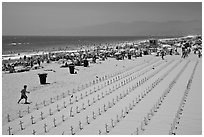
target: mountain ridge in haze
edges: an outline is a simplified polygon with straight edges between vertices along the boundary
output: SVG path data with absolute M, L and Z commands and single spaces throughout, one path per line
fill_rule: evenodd
M 164 36 L 170 36 L 168 35 L 175 36 L 173 35 L 178 36 L 192 34 L 202 34 L 202 21 L 198 20 L 184 21 L 179 21 L 174 20 L 174 21 L 159 22 L 139 21 L 129 22 L 131 23 L 114 22 L 103 24 L 90 26 L 72 29 L 66 30 L 65 29 L 64 33 L 68 33 L 68 35 L 79 36 L 83 36 L 81 35 L 88 36 L 145 36 L 149 35 Z

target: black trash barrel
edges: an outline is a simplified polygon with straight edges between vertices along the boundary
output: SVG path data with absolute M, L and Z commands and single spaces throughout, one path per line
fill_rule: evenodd
M 69 66 L 70 74 L 74 74 L 74 66 L 75 68 L 74 64 L 70 64 Z
M 131 59 L 131 54 L 128 54 L 128 59 Z
M 84 67 L 88 67 L 89 63 L 88 64 L 88 60 L 84 60 Z
M 148 55 L 148 52 L 146 51 L 144 51 L 144 55 Z
M 47 73 L 40 73 L 42 74 L 38 74 L 40 79 L 40 84 L 46 84 L 46 81 Z

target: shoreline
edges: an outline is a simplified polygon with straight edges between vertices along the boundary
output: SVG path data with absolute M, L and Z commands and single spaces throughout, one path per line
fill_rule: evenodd
M 97 46 L 87 46 L 86 44 L 86 47 L 83 47 L 83 49 L 79 47 L 67 49 L 66 48 L 63 50 L 59 50 L 62 48 L 60 47 L 57 49 L 52 50 L 48 49 L 32 51 L 24 52 L 15 53 L 15 51 L 12 55 L 12 53 L 8 54 L 3 54 L 2 52 L 2 60 L 4 61 L 13 60 L 17 60 L 24 57 L 24 56 L 29 57 L 40 55 L 45 55 L 51 53 L 59 53 L 61 52 L 74 53 L 84 49 L 85 48 L 85 50 L 90 50 L 95 48 Z M 128 41 L 118 42 L 112 42 L 108 43 L 108 44 L 104 42 L 100 44 L 102 45 L 101 46 L 103 45 L 104 46 L 116 47 L 116 46 L 124 44 L 133 43 L 137 44 L 141 42 L 146 42 L 150 39 L 157 39 L 155 38 L 150 38 L 148 39 L 144 39 Z M 161 38 L 156 40 L 169 40 L 179 38 L 183 38 L 181 37 L 170 37 L 172 38 L 167 37 L 165 38 Z
M 24 56 L 29 57 L 35 56 L 38 55 L 45 55 L 51 53 L 75 53 L 79 51 L 86 50 L 92 50 L 96 48 L 98 46 L 88 46 L 84 47 L 83 45 L 83 48 L 75 47 L 77 48 L 72 48 L 68 49 L 60 50 L 60 47 L 59 49 L 49 50 L 44 49 L 44 50 L 35 51 L 31 52 L 33 51 L 29 52 L 23 52 L 11 54 L 2 54 L 2 60 L 9 60 L 10 57 L 10 60 L 15 60 L 21 58 L 19 57 L 23 58 Z M 107 44 L 101 43 L 103 44 L 99 47 L 106 46 L 108 46 L 108 48 L 110 44 L 111 46 L 109 47 L 116 47 L 118 45 L 131 42 L 133 41 L 126 41 L 124 42 L 120 42 L 118 43 L 114 42 Z M 145 40 L 136 40 L 138 42 L 143 41 Z

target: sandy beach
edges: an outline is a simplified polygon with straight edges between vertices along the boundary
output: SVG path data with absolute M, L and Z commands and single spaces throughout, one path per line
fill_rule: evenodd
M 137 58 L 121 60 L 117 60 L 113 58 L 109 58 L 104 61 L 97 60 L 97 64 L 90 64 L 90 67 L 77 66 L 78 74 L 70 75 L 68 68 L 61 68 L 58 62 L 47 63 L 41 64 L 44 68 L 27 72 L 8 74 L 2 74 L 2 101 L 3 105 L 2 116 L 3 126 L 2 131 L 4 135 L 9 134 L 51 134 L 49 135 L 70 134 L 95 135 L 99 134 L 122 135 L 128 135 L 133 134 L 140 125 L 144 118 L 163 93 L 170 83 L 178 74 L 181 69 L 185 68 L 182 73 L 156 113 L 152 117 L 148 124 L 144 126 L 144 130 L 140 130 L 138 134 L 157 134 L 168 135 L 172 123 L 188 81 L 197 60 L 199 65 L 196 69 L 191 88 L 179 126 L 177 134 L 187 134 L 190 128 L 193 132 L 190 133 L 200 135 L 202 132 L 202 124 L 200 121 L 202 116 L 201 111 L 201 72 L 202 74 L 201 66 L 202 60 L 192 53 L 188 58 L 184 59 L 177 55 L 167 55 L 164 60 L 154 55 L 148 55 Z M 20 97 L 20 91 L 24 84 L 28 85 L 28 100 L 32 104 L 23 104 L 23 100 L 19 105 L 17 102 Z M 47 78 L 47 84 L 40 85 L 38 73 L 48 73 Z M 184 124 L 193 121 L 188 127 Z M 31 117 L 34 117 L 35 124 L 32 123 Z M 194 114 L 189 112 L 192 107 Z M 151 89 L 155 82 L 159 82 Z M 18 124 L 22 121 L 22 127 Z M 10 122 L 8 122 L 8 113 L 9 117 Z M 8 131 L 9 126 L 12 130 Z M 104 127 L 107 123 L 107 129 Z M 150 88 L 151 92 L 147 93 Z M 141 99 L 138 103 L 135 102 Z M 119 120 L 117 121 L 117 114 Z
M 156 2 L 140 2 L 132 1 L 113 1 L 107 2 L 101 1 L 73 2 L 75 1 L 37 2 L 28 1 L 24 2 L 2 2 L 2 54 L 1 58 L 2 66 L 2 135 L 202 135 L 202 2 L 173 1 L 169 2 L 162 1 Z

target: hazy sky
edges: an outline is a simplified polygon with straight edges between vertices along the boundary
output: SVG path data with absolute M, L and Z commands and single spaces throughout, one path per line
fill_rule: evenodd
M 88 2 L 84 3 L 69 3 L 71 2 L 63 3 L 30 3 L 32 2 L 24 3 L 20 2 L 14 3 L 9 2 L 8 4 L 4 2 L 2 8 L 2 25 L 3 35 L 28 35 L 60 35 L 60 31 L 69 30 L 69 29 L 78 28 L 86 26 L 90 26 L 99 24 L 103 24 L 115 22 L 120 22 L 124 23 L 136 21 L 154 21 L 158 22 L 169 21 L 181 21 L 198 20 L 202 20 L 202 3 L 149 3 L 140 3 L 136 2 L 130 3 L 101 3 L 103 2 L 92 3 Z

